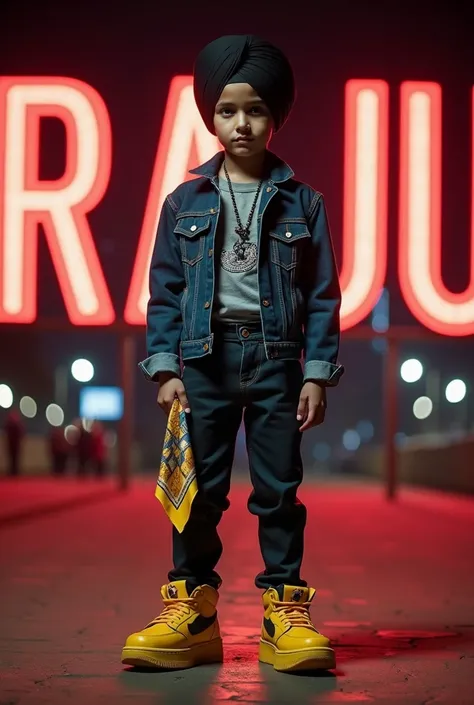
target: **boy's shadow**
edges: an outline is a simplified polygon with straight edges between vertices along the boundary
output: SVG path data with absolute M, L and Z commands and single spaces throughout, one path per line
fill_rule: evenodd
M 155 670 L 126 667 L 119 675 L 119 683 L 130 698 L 133 694 L 138 702 L 156 703 L 156 705 L 203 705 L 210 705 L 209 692 L 214 682 L 218 679 L 222 664 L 214 664 L 199 666 L 191 669 L 175 670 Z M 143 694 L 149 694 L 150 698 L 144 701 Z
M 258 663 L 254 639 L 249 639 L 249 643 L 233 643 L 233 639 L 225 640 L 225 664 L 207 665 L 185 670 L 153 671 L 127 668 L 120 673 L 119 682 L 129 694 L 134 691 L 140 699 L 144 693 L 156 694 L 156 703 L 167 705 L 213 705 L 225 700 L 234 700 L 248 702 L 268 702 L 277 705 L 292 705 L 297 700 L 300 705 L 309 704 L 316 697 L 336 690 L 339 686 L 338 678 L 345 675 L 345 665 L 360 660 L 395 659 L 401 655 L 406 656 L 411 652 L 417 655 L 430 651 L 452 651 L 472 641 L 471 635 L 432 627 L 423 631 L 419 629 L 364 631 L 342 633 L 332 639 L 336 653 L 337 667 L 335 671 L 304 671 L 296 673 L 278 673 L 271 666 Z

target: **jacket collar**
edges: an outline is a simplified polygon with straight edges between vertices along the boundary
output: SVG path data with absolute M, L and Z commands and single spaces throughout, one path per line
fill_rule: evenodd
M 267 150 L 267 163 L 269 168 L 270 180 L 275 183 L 281 183 L 286 181 L 293 177 L 294 173 L 287 163 L 271 152 Z M 201 165 L 189 171 L 189 173 L 194 174 L 212 179 L 217 175 L 222 164 L 224 152 L 222 150 L 216 154 L 208 161 Z

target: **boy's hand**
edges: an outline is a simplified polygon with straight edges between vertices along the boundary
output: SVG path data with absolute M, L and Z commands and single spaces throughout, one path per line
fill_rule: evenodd
M 307 381 L 302 388 L 297 413 L 297 420 L 304 421 L 299 430 L 302 432 L 310 428 L 323 423 L 325 415 L 326 405 L 326 391 L 325 386 L 313 381 Z
M 189 403 L 187 398 L 184 385 L 181 379 L 172 373 L 166 373 L 164 372 L 159 374 L 159 390 L 157 400 L 161 409 L 168 415 L 170 412 L 174 399 L 178 397 L 186 413 L 190 413 Z

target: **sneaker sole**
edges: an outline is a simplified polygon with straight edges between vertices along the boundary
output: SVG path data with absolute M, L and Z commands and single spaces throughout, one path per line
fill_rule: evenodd
M 210 642 L 206 642 L 184 649 L 160 649 L 141 647 L 142 648 L 130 647 L 124 647 L 122 651 L 122 664 L 143 668 L 158 669 L 184 669 L 203 664 L 223 662 L 223 648 L 221 639 L 215 639 Z
M 317 647 L 292 651 L 280 651 L 273 645 L 261 639 L 259 647 L 259 661 L 273 666 L 275 670 L 283 672 L 291 672 L 309 670 L 328 670 L 336 667 L 335 651 L 328 647 Z

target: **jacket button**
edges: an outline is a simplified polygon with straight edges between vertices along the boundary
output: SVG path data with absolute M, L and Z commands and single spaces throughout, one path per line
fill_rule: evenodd
M 211 249 L 213 248 L 209 249 L 208 254 L 209 257 L 212 257 L 213 253 L 213 249 Z
M 289 231 L 288 230 L 285 234 L 285 235 L 287 238 L 291 238 L 292 237 L 292 233 Z
M 197 226 L 196 225 L 192 225 L 190 229 L 191 232 L 193 232 L 197 230 Z
M 263 305 L 263 306 L 267 307 L 271 304 L 270 303 L 267 299 L 263 299 L 262 303 Z
M 209 346 L 206 342 L 203 346 L 203 350 L 206 351 L 208 351 L 209 350 Z
M 215 209 L 213 208 L 210 209 L 210 214 L 214 214 L 215 213 Z
M 204 305 L 205 310 L 206 309 L 209 309 L 210 306 L 210 302 L 208 301 L 206 301 Z
M 248 338 L 250 334 L 248 330 L 249 329 L 243 328 L 241 332 L 242 337 L 247 338 Z
M 271 192 L 272 190 L 272 188 L 271 187 L 267 187 L 266 189 L 267 193 Z

